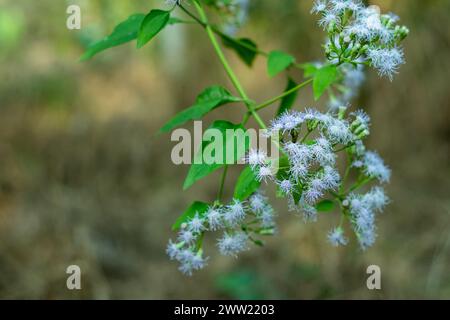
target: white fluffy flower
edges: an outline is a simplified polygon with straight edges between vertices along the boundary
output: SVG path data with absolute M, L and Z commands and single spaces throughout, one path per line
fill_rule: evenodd
M 262 181 L 267 182 L 267 180 L 271 180 L 273 179 L 275 175 L 271 166 L 267 165 L 264 165 L 257 168 L 256 178 L 258 181 Z
M 188 222 L 188 228 L 191 232 L 196 233 L 198 233 L 204 230 L 205 228 L 204 223 L 204 219 L 199 216 L 198 211 L 193 218 Z
M 350 129 L 348 124 L 345 120 L 341 120 L 327 114 L 322 117 L 322 128 L 325 132 L 330 141 L 335 144 L 340 143 L 346 145 L 350 143 L 353 139 L 353 135 Z
M 340 177 L 339 172 L 332 167 L 330 166 L 325 166 L 322 178 L 322 182 L 325 187 L 327 190 L 331 190 L 335 189 L 339 186 L 340 182 Z
M 207 258 L 203 258 L 201 254 L 199 253 L 196 254 L 191 251 L 192 250 L 184 249 L 180 255 L 180 259 L 181 264 L 179 268 L 180 271 L 186 275 L 191 276 L 193 271 L 196 270 L 202 269 L 206 264 Z
M 368 206 L 370 206 L 373 210 L 382 211 L 385 206 L 389 202 L 389 198 L 385 195 L 383 188 L 379 187 L 375 187 L 363 196 L 364 201 L 366 202 Z
M 311 13 L 319 13 L 324 12 L 327 8 L 327 4 L 325 0 L 316 0 L 314 3 L 312 10 L 311 8 Z
M 274 209 L 269 205 L 268 205 L 258 214 L 258 218 L 259 218 L 261 222 L 261 226 L 264 228 L 269 228 L 274 227 L 275 224 L 274 219 Z
M 340 23 L 340 18 L 336 13 L 329 11 L 325 11 L 322 17 L 319 21 L 319 26 L 321 26 L 325 29 L 331 24 L 339 25 Z
M 361 3 L 359 1 L 347 0 L 331 0 L 330 2 L 332 10 L 337 13 L 339 14 L 344 12 L 345 10 L 349 10 L 356 11 L 360 10 L 362 7 Z
M 245 210 L 246 210 L 244 203 L 236 199 L 234 199 L 232 203 L 226 207 L 224 214 L 224 219 L 230 226 L 234 226 L 238 224 L 243 221 L 246 216 Z
M 380 182 L 384 183 L 389 182 L 391 173 L 390 169 L 385 165 L 383 159 L 375 152 L 369 151 L 365 153 L 363 160 L 364 166 L 364 173 L 368 176 L 377 178 Z
M 293 190 L 294 186 L 295 186 L 293 182 L 292 184 L 292 181 L 288 179 L 283 179 L 285 180 L 278 181 L 277 183 L 281 191 L 286 194 L 290 194 Z
M 302 161 L 298 160 L 296 161 L 292 161 L 291 163 L 290 172 L 293 177 L 297 180 L 301 180 L 307 177 L 308 173 L 308 168 L 306 164 Z
M 306 189 L 303 193 L 303 198 L 308 205 L 314 205 L 324 194 L 323 189 L 324 191 L 324 186 L 322 181 L 319 179 L 314 179 L 308 189 Z
M 371 65 L 377 69 L 380 76 L 386 76 L 392 81 L 393 77 L 398 71 L 400 65 L 404 63 L 404 55 L 402 49 L 396 47 L 392 48 L 378 48 L 374 47 L 369 49 L 367 55 L 371 63 Z
M 320 165 L 324 166 L 334 164 L 335 160 L 335 155 L 333 152 L 332 147 L 329 141 L 323 137 L 319 137 L 321 138 L 316 139 L 316 143 L 312 146 L 312 151 L 316 160 Z
M 223 237 L 219 239 L 217 244 L 220 252 L 223 255 L 227 255 L 236 256 L 236 254 L 247 249 L 247 245 L 248 237 L 244 232 L 238 232 L 233 234 L 225 233 Z
M 337 247 L 341 245 L 343 246 L 347 245 L 348 241 L 345 237 L 343 232 L 342 228 L 336 228 L 329 232 L 328 236 L 328 240 L 333 246 Z
M 250 166 L 253 170 L 256 166 L 263 165 L 267 162 L 268 158 L 266 152 L 265 152 L 261 150 L 251 149 L 246 157 L 246 161 Z
M 283 133 L 285 133 L 298 128 L 303 122 L 304 120 L 301 113 L 294 111 L 286 111 L 277 118 L 271 122 L 271 126 L 269 127 L 269 131 L 273 133 L 273 132 L 280 131 Z
M 223 215 L 221 209 L 212 207 L 210 207 L 207 212 L 205 216 L 208 222 L 209 228 L 209 230 L 214 231 L 219 229 L 223 227 L 223 219 L 222 221 Z
M 266 197 L 260 193 L 254 193 L 249 199 L 249 205 L 252 211 L 256 213 L 261 213 L 268 204 L 267 203 L 267 197 Z
M 196 238 L 192 231 L 188 230 L 183 230 L 179 233 L 178 240 L 187 244 L 189 244 L 195 240 Z
M 197 254 L 190 261 L 193 268 L 193 269 L 198 270 L 204 268 L 208 259 L 207 256 L 205 259 L 201 254 Z
M 381 205 L 379 202 L 380 200 L 384 202 L 387 201 L 385 197 L 380 195 L 380 190 L 375 189 L 365 195 L 350 194 L 348 198 L 350 212 L 352 216 L 353 226 L 355 232 L 358 238 L 359 243 L 362 249 L 364 250 L 373 245 L 376 238 L 375 215 L 374 210 Z
M 179 256 L 180 252 L 180 248 L 179 248 L 178 244 L 175 243 L 170 240 L 167 246 L 166 252 L 169 257 L 171 260 L 175 259 Z

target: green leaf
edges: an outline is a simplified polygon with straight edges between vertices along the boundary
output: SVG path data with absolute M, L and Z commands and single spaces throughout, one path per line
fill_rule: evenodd
M 185 190 L 191 186 L 197 181 L 205 177 L 220 168 L 224 166 L 225 159 L 230 155 L 229 152 L 232 152 L 234 162 L 242 158 L 250 146 L 250 142 L 247 137 L 243 148 L 237 145 L 236 139 L 236 135 L 233 135 L 233 140 L 226 136 L 226 130 L 230 129 L 235 130 L 242 129 L 245 133 L 245 128 L 240 124 L 234 124 L 230 122 L 222 120 L 217 120 L 210 127 L 210 129 L 218 129 L 222 134 L 223 140 L 227 141 L 221 141 L 223 149 L 223 161 L 220 163 L 216 163 L 208 164 L 203 161 L 203 150 L 214 141 L 210 141 L 204 140 L 202 144 L 202 148 L 196 156 L 185 180 L 183 188 Z
M 191 205 L 176 221 L 172 226 L 172 230 L 176 230 L 180 228 L 182 224 L 188 221 L 195 216 L 196 212 L 197 213 L 202 217 L 206 212 L 209 206 L 207 203 L 205 203 L 198 201 L 194 201 Z
M 169 121 L 160 129 L 160 133 L 170 131 L 175 128 L 185 123 L 190 120 L 194 120 L 199 119 L 212 110 L 227 103 L 236 102 L 241 101 L 241 99 L 232 96 L 231 93 L 222 87 L 218 86 L 213 86 L 204 90 L 197 98 L 195 104 L 179 113 L 173 118 Z
M 170 17 L 168 23 L 168 25 L 174 25 L 179 24 L 188 23 L 188 22 L 179 18 L 175 17 Z
M 234 194 L 234 198 L 242 201 L 245 200 L 257 190 L 258 190 L 261 184 L 259 181 L 257 181 L 254 173 L 252 169 L 248 166 L 244 168 L 244 169 L 238 179 L 235 189 Z
M 226 36 L 222 36 L 222 40 L 225 46 L 235 51 L 245 64 L 251 67 L 257 55 L 257 47 L 256 43 L 249 39 L 245 38 L 237 39 L 237 40 L 230 38 Z
M 320 202 L 316 205 L 316 207 L 317 211 L 322 212 L 328 212 L 333 210 L 334 208 L 335 203 L 331 200 L 324 200 Z
M 289 177 L 289 173 L 290 167 L 289 158 L 286 156 L 281 156 L 278 160 L 278 164 L 277 179 L 280 180 L 288 179 Z
M 292 56 L 283 52 L 279 51 L 272 51 L 269 55 L 267 63 L 267 68 L 269 76 L 272 77 L 283 71 L 293 64 L 295 62 L 295 58 Z
M 162 10 L 151 10 L 149 14 L 143 20 L 139 30 L 137 41 L 137 47 L 138 49 L 142 47 L 150 41 L 154 37 L 168 24 L 170 17 L 170 12 Z
M 337 67 L 334 65 L 327 65 L 317 70 L 314 76 L 313 85 L 314 95 L 316 102 L 320 98 L 330 85 L 334 83 L 338 75 Z
M 264 242 L 262 240 L 256 239 L 252 239 L 251 241 L 256 245 L 262 247 L 264 247 Z
M 302 194 L 302 192 L 298 191 L 294 191 L 293 194 L 292 194 L 295 205 L 296 205 L 300 202 Z
M 306 78 L 313 77 L 318 69 L 318 68 L 317 64 L 310 63 L 306 63 L 299 66 L 304 70 L 304 77 Z
M 298 90 L 284 97 L 281 101 L 280 105 L 276 114 L 277 118 L 279 116 L 286 111 L 291 109 L 296 100 L 298 94 Z M 297 86 L 297 84 L 293 79 L 289 77 L 287 86 L 284 92 L 286 92 L 292 89 Z
M 125 43 L 136 39 L 141 24 L 145 17 L 145 14 L 133 14 L 128 19 L 116 26 L 116 27 L 110 35 L 101 40 L 90 45 L 87 50 L 80 59 L 81 61 L 85 61 L 90 59 L 97 54 L 105 50 Z

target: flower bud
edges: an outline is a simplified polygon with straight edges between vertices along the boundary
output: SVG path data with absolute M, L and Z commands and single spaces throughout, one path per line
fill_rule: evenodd
M 342 106 L 340 108 L 339 106 L 338 117 L 340 120 L 344 119 L 347 108 L 348 107 Z

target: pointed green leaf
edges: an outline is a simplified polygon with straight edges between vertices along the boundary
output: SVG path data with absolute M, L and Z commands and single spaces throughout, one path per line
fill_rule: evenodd
M 225 46 L 235 51 L 245 64 L 251 67 L 257 55 L 257 47 L 256 43 L 249 39 L 245 38 L 237 39 L 237 40 L 227 37 L 222 36 L 222 40 Z
M 225 104 L 228 103 L 241 101 L 242 100 L 231 95 L 231 93 L 222 87 L 218 86 L 213 86 L 204 90 L 197 98 L 195 104 L 179 113 L 173 118 L 164 125 L 160 130 L 160 132 L 167 132 L 185 123 L 190 120 L 194 120 L 199 119 L 212 110 Z
M 179 24 L 188 23 L 188 22 L 179 18 L 175 17 L 170 17 L 168 23 L 168 25 L 174 25 Z
M 283 71 L 293 64 L 295 62 L 295 58 L 292 56 L 283 52 L 279 51 L 272 51 L 269 55 L 267 62 L 267 68 L 269 76 L 272 77 Z
M 324 200 L 320 202 L 316 205 L 316 207 L 317 211 L 321 212 L 325 212 L 332 211 L 334 208 L 335 203 L 331 200 Z
M 261 184 L 259 181 L 257 181 L 254 173 L 252 169 L 248 166 L 244 168 L 244 169 L 238 179 L 235 189 L 234 194 L 234 198 L 242 201 L 245 200 L 257 190 L 258 190 Z
M 338 71 L 336 65 L 328 65 L 318 69 L 315 73 L 313 83 L 314 96 L 316 101 L 320 98 L 330 85 L 334 83 L 338 75 Z
M 89 47 L 79 60 L 83 61 L 88 60 L 97 54 L 105 50 L 125 43 L 133 40 L 137 38 L 138 31 L 143 20 L 144 20 L 145 14 L 133 14 L 128 19 L 116 26 L 116 27 L 110 35 L 99 41 L 92 44 Z
M 236 162 L 244 156 L 245 152 L 249 149 L 250 143 L 249 138 L 245 138 L 245 142 L 244 146 L 238 146 L 237 140 L 235 135 L 230 139 L 231 137 L 226 138 L 226 130 L 230 129 L 235 130 L 241 129 L 245 134 L 245 128 L 240 124 L 234 124 L 230 122 L 222 120 L 217 120 L 208 128 L 219 130 L 222 134 L 223 139 L 219 142 L 222 144 L 223 152 L 223 161 L 220 163 L 216 163 L 208 164 L 203 161 L 203 150 L 213 142 L 206 140 L 202 142 L 202 148 L 195 157 L 194 162 L 191 167 L 185 180 L 183 188 L 186 189 L 193 185 L 197 181 L 207 176 L 218 169 L 223 167 L 228 155 L 233 157 L 234 162 Z
M 137 41 L 137 48 L 141 48 L 146 44 L 154 37 L 168 24 L 170 17 L 170 12 L 162 10 L 151 10 L 149 14 L 143 20 L 139 30 Z
M 205 203 L 198 201 L 194 201 L 191 205 L 176 221 L 173 225 L 172 228 L 174 231 L 180 228 L 183 223 L 187 222 L 192 218 L 194 217 L 197 212 L 200 216 L 204 216 L 207 210 L 209 205 Z
M 304 77 L 306 78 L 313 77 L 318 69 L 319 68 L 317 64 L 311 63 L 305 63 L 299 66 L 304 70 Z
M 296 100 L 298 94 L 298 90 L 284 97 L 281 101 L 280 105 L 276 114 L 277 117 L 286 111 L 291 109 Z M 285 91 L 286 92 L 292 89 L 297 86 L 297 84 L 292 78 L 288 78 L 288 83 L 286 88 Z

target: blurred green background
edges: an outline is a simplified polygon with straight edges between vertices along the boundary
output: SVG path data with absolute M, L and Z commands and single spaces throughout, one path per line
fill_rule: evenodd
M 335 249 L 326 242 L 326 233 L 336 222 L 337 216 L 322 217 L 317 224 L 303 224 L 302 219 L 288 212 L 285 201 L 274 200 L 279 216 L 279 235 L 268 240 L 266 248 L 254 248 L 236 259 L 219 256 L 214 246 L 215 234 L 206 242 L 206 249 L 211 258 L 208 267 L 190 278 L 180 274 L 164 253 L 172 223 L 193 199 L 211 201 L 215 197 L 219 177 L 217 173 L 183 193 L 181 188 L 188 166 L 174 166 L 170 159 L 172 144 L 169 135 L 155 136 L 160 126 L 176 112 L 189 105 L 205 86 L 221 83 L 231 88 L 202 30 L 194 26 L 178 26 L 167 29 L 150 45 L 138 51 L 129 45 L 107 51 L 89 62 L 79 63 L 78 58 L 89 43 L 102 37 L 131 13 L 146 12 L 152 7 L 164 7 L 163 1 L 51 0 L 30 1 L 0 0 L 0 298 L 92 298 L 96 299 L 119 298 L 286 298 L 290 299 L 339 298 L 450 298 L 450 89 L 450 0 L 375 0 L 369 2 L 399 15 L 412 32 L 405 45 L 407 63 L 392 83 L 369 70 L 367 81 L 355 106 L 363 106 L 373 118 L 373 127 L 368 146 L 379 151 L 394 171 L 388 190 L 392 202 L 379 218 L 379 237 L 375 247 L 361 253 L 354 241 L 348 247 Z M 251 20 L 239 33 L 251 37 L 265 50 L 281 49 L 294 54 L 301 62 L 321 59 L 323 34 L 316 24 L 316 17 L 309 14 L 312 0 L 253 0 L 251 8 Z M 252 98 L 262 101 L 282 91 L 286 83 L 283 75 L 270 80 L 266 74 L 265 59 L 259 58 L 251 71 L 231 53 L 227 53 Z M 82 30 L 67 31 L 65 10 L 69 4 L 79 4 L 82 9 Z M 66 267 L 77 263 L 82 269 L 82 291 L 66 290 Z M 372 264 L 380 265 L 382 272 L 382 290 L 369 291 L 366 287 L 366 267 Z M 238 121 L 242 110 L 222 108 L 205 118 L 208 122 L 218 117 Z M 311 90 L 302 90 L 297 105 L 298 109 L 313 105 Z M 228 196 L 239 169 L 234 168 L 228 180 Z M 272 118 L 274 109 L 263 112 L 264 119 Z

